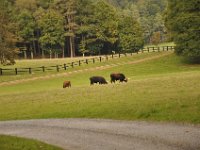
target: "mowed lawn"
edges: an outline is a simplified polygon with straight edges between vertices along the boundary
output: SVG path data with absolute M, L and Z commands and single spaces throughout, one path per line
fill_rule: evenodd
M 103 118 L 129 120 L 140 120 L 163 121 L 177 122 L 200 123 L 200 65 L 192 65 L 183 62 L 182 58 L 176 56 L 170 52 L 166 52 L 168 55 L 155 59 L 138 62 L 140 60 L 155 56 L 163 55 L 163 53 L 140 54 L 121 59 L 117 59 L 101 63 L 104 67 L 102 69 L 84 70 L 81 72 L 74 72 L 61 76 L 50 77 L 45 79 L 39 79 L 32 81 L 24 82 L 12 85 L 5 85 L 0 87 L 0 120 L 30 119 L 39 118 Z M 109 75 L 112 72 L 123 72 L 129 79 L 128 83 L 120 83 L 104 85 L 99 85 L 89 86 L 89 77 L 93 75 L 103 75 L 108 81 L 110 80 Z M 70 80 L 72 83 L 72 88 L 62 89 L 62 82 L 65 80 Z M 82 69 L 95 67 L 95 63 L 87 66 L 82 66 Z M 106 65 L 110 67 L 105 68 Z M 100 64 L 96 64 L 98 67 Z

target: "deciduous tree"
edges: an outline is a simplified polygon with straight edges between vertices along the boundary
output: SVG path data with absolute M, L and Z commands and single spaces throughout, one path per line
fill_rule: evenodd
M 11 19 L 10 14 L 10 10 L 9 12 L 10 6 L 8 2 L 9 1 L 4 0 L 0 0 L 0 63 L 3 64 L 13 64 L 15 63 L 14 58 L 15 60 L 15 56 L 18 52 L 18 50 L 15 46 L 16 40 L 17 42 L 16 30 L 17 29 L 12 26 L 15 26 Z

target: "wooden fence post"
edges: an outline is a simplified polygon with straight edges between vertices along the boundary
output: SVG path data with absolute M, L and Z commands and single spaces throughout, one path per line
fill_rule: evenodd
M 71 62 L 72 69 L 74 66 L 74 62 Z
M 108 56 L 106 54 L 106 59 L 108 62 Z
M 58 73 L 59 71 L 59 66 L 57 64 L 56 69 Z
M 65 63 L 64 66 L 64 70 L 68 69 L 67 68 Z
M 18 72 L 17 68 L 15 68 L 15 69 L 15 73 L 17 76 Z
M 120 51 L 119 53 L 119 59 L 121 56 Z
M 85 63 L 88 64 L 88 60 L 87 58 Z
M 3 71 L 1 67 L 0 69 L 0 75 L 4 74 L 3 73 Z
M 93 58 L 93 63 L 95 63 L 95 58 Z
M 45 72 L 45 68 L 46 67 L 42 66 L 42 71 Z
M 32 72 L 31 68 L 27 68 L 29 69 L 29 74 L 33 73 Z
M 100 55 L 99 59 L 101 63 L 102 60 L 102 57 Z
M 149 53 L 149 51 L 150 51 L 148 46 L 147 48 Z
M 81 65 L 81 61 L 79 59 L 78 63 L 80 67 Z
M 113 55 L 112 53 L 112 57 L 113 59 Z

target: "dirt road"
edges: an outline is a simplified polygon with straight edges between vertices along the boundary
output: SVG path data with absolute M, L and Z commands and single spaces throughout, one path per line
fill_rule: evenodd
M 200 126 L 174 124 L 172 123 L 156 123 L 150 122 L 128 121 L 116 121 L 112 120 L 92 119 L 46 119 L 42 120 L 36 120 L 14 121 L 0 121 L 0 134 L 16 135 L 17 136 L 31 138 L 35 139 L 61 147 L 68 150 L 200 150 Z

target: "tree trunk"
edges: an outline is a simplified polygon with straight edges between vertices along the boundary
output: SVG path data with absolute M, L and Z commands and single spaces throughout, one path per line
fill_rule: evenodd
M 64 47 L 62 47 L 62 58 L 66 57 L 65 56 L 64 51 Z
M 24 59 L 27 59 L 27 54 L 25 49 L 24 54 Z
M 33 59 L 33 51 L 31 51 L 31 59 Z
M 73 55 L 73 46 L 72 42 L 73 44 L 72 37 L 69 37 L 70 43 L 69 42 L 70 46 L 70 56 L 72 59 Z

